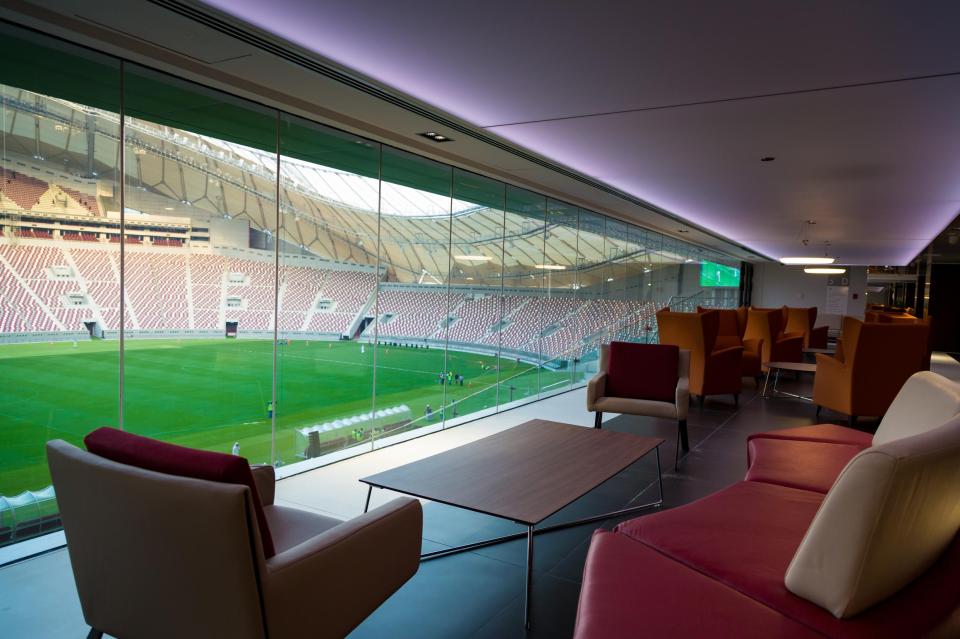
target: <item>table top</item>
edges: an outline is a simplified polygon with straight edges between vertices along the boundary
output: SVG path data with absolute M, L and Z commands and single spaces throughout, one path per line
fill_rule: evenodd
M 433 456 L 361 479 L 363 483 L 511 520 L 526 525 L 534 525 L 577 499 L 658 447 L 664 439 L 590 428 L 542 420 L 533 420 L 518 426 Z
M 770 369 L 775 369 L 804 372 L 816 372 L 817 366 L 815 363 L 794 362 L 783 362 L 771 361 L 763 365 Z

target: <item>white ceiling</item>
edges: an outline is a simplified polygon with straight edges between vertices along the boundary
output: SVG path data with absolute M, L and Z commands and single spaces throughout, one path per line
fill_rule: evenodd
M 960 3 L 877 1 L 860 3 L 813 0 L 802 2 L 737 1 L 727 2 L 460 2 L 421 0 L 399 2 L 272 0 L 210 0 L 206 3 L 499 136 L 771 256 L 822 253 L 828 240 L 829 252 L 848 264 L 906 264 L 960 212 L 960 74 L 960 48 L 956 43 Z M 808 218 L 818 223 L 808 229 L 809 248 L 800 247 L 801 229 Z M 760 163 L 762 156 L 776 156 L 775 162 Z

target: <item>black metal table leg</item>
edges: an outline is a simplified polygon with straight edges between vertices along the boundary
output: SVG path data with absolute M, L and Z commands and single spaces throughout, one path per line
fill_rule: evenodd
M 364 510 L 364 513 L 368 512 L 369 507 L 372 493 L 373 487 L 374 486 L 370 485 L 368 487 L 368 493 L 366 499 Z
M 525 597 L 524 620 L 525 629 L 531 629 L 530 611 L 532 590 L 533 566 L 534 538 L 534 526 L 527 526 L 527 550 L 526 573 L 526 586 Z

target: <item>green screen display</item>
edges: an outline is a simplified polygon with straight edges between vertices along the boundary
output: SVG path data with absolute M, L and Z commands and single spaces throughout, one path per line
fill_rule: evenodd
M 738 287 L 740 283 L 740 271 L 739 267 L 725 265 L 708 261 L 701 262 L 700 281 L 701 287 Z

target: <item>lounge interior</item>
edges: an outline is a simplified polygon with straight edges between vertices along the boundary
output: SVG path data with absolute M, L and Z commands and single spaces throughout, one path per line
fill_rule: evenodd
M 953 33 L 960 7 L 885 1 L 854 7 L 825 2 L 543 7 L 414 3 L 101 2 L 19 1 L 0 7 L 0 36 L 20 52 L 0 75 L 4 141 L 0 181 L 0 376 L 11 415 L 0 425 L 0 635 L 14 637 L 404 637 L 430 638 L 783 637 L 960 637 L 960 270 L 960 52 Z M 87 385 L 52 402 L 19 378 L 51 375 L 82 356 Z

